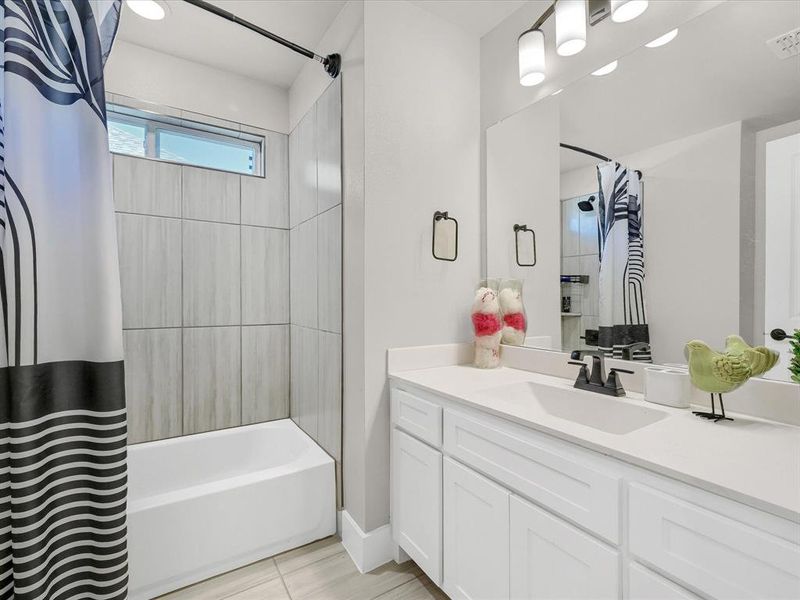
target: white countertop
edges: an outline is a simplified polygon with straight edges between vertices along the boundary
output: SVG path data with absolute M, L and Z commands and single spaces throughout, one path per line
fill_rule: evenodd
M 487 370 L 461 365 L 390 373 L 390 379 L 404 387 L 415 387 L 555 436 L 624 461 L 680 480 L 794 521 L 800 520 L 800 427 L 729 413 L 736 420 L 716 423 L 694 416 L 690 410 L 672 408 L 645 402 L 641 394 L 631 393 L 618 400 L 663 411 L 668 417 L 626 434 L 612 434 L 548 414 L 535 404 L 483 393 L 490 388 L 521 382 L 534 382 L 572 389 L 572 381 L 528 371 L 506 368 Z

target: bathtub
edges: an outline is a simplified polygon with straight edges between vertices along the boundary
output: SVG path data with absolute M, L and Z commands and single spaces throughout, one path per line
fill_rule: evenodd
M 332 534 L 336 531 L 335 472 L 333 460 L 289 419 L 129 446 L 128 462 L 129 472 L 128 520 L 129 545 L 129 600 L 145 600 Z

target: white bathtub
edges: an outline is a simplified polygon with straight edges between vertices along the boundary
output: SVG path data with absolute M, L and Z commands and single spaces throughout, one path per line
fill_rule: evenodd
M 128 516 L 130 580 L 129 600 L 145 600 L 277 553 L 333 534 L 336 528 L 335 473 L 333 460 L 290 420 L 266 423 L 135 445 L 129 448 L 129 483 Z

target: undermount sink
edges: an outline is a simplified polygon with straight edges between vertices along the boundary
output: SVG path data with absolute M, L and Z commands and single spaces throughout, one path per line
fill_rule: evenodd
M 620 435 L 630 433 L 667 417 L 667 413 L 659 410 L 626 402 L 600 394 L 579 390 L 567 389 L 531 382 L 524 382 L 482 390 L 481 395 L 496 398 L 502 401 L 523 404 L 535 403 L 544 412 L 552 416 L 596 429 L 607 433 Z

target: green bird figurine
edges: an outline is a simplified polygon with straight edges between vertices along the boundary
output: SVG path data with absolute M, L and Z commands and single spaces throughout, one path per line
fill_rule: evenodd
M 693 411 L 696 415 L 716 421 L 733 419 L 725 416 L 722 394 L 734 391 L 740 387 L 750 378 L 764 374 L 777 364 L 779 357 L 777 353 L 763 346 L 751 347 L 739 335 L 731 335 L 726 338 L 725 352 L 716 351 L 700 340 L 691 341 L 685 345 L 685 355 L 688 362 L 691 381 L 698 389 L 711 393 L 711 412 Z M 714 394 L 718 394 L 722 414 L 716 414 Z

